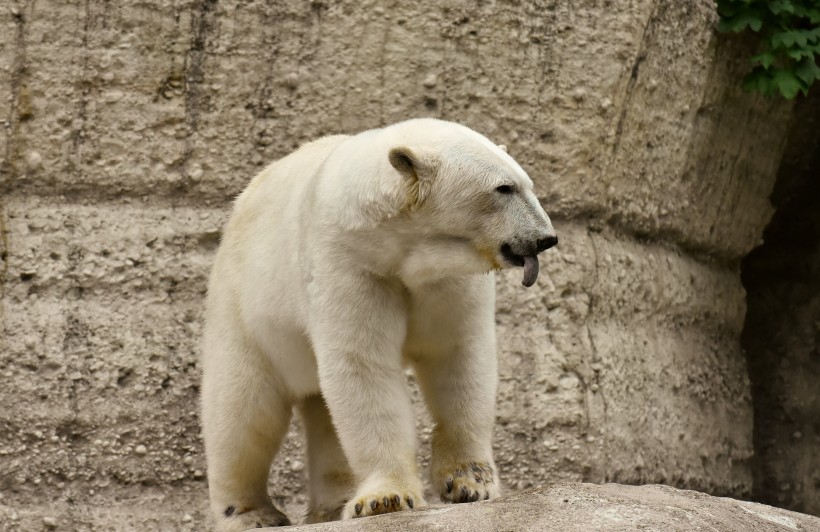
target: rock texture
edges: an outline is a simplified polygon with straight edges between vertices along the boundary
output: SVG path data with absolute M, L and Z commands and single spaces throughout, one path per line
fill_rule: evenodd
M 820 518 L 813 517 L 759 504 L 709 496 L 698 492 L 679 490 L 665 486 L 653 485 L 637 487 L 612 484 L 601 485 L 565 483 L 542 489 L 536 489 L 486 502 L 446 506 L 424 510 L 403 512 L 348 521 L 298 527 L 294 530 L 322 532 L 401 530 L 407 532 L 448 531 L 505 532 L 580 532 L 595 531 L 606 532 L 646 530 L 686 532 L 696 530 L 709 530 L 719 532 L 754 532 L 820 531 Z
M 77 530 L 122 528 L 169 530 L 204 526 L 206 489 L 197 413 L 197 347 L 206 275 L 231 199 L 262 165 L 316 136 L 361 130 L 411 117 L 430 115 L 462 122 L 505 145 L 530 173 L 562 239 L 545 261 L 537 289 L 523 290 L 514 272 L 499 279 L 498 318 L 501 378 L 496 446 L 502 481 L 509 492 L 554 481 L 657 482 L 742 497 L 752 492 L 752 404 L 745 360 L 738 343 L 746 306 L 736 264 L 758 242 L 772 211 L 768 201 L 788 124 L 789 105 L 742 93 L 738 85 L 746 43 L 717 39 L 713 3 L 657 0 L 555 2 L 379 2 L 272 0 L 93 2 L 11 0 L 0 6 L 0 94 L 4 124 L 0 131 L 0 512 L 2 528 L 13 530 L 53 525 Z M 303 458 L 298 421 L 271 471 L 271 490 L 293 518 L 304 508 Z M 419 406 L 420 461 L 428 463 L 430 425 Z
M 798 119 L 794 122 L 772 199 L 777 211 L 764 236 L 764 243 L 747 256 L 743 263 L 743 281 L 748 293 L 748 310 L 742 341 L 748 357 L 754 402 L 754 439 L 756 458 L 754 472 L 754 497 L 762 502 L 820 516 L 820 369 L 820 91 L 815 90 L 808 99 L 800 101 L 795 111 Z

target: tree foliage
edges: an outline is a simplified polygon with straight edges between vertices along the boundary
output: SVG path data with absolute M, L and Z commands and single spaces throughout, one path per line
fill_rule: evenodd
M 719 30 L 725 32 L 754 32 L 760 35 L 760 50 L 751 59 L 753 66 L 743 82 L 745 88 L 769 95 L 779 92 L 784 98 L 793 99 L 799 92 L 806 96 L 809 88 L 815 80 L 820 79 L 820 69 L 817 65 L 817 60 L 820 55 L 820 0 L 716 0 L 720 17 Z

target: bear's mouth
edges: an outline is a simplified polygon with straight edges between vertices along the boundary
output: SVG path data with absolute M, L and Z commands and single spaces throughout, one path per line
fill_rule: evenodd
M 513 252 L 509 244 L 503 244 L 500 251 L 505 260 L 509 263 L 515 266 L 524 266 L 524 257 Z
M 536 255 L 520 255 L 513 252 L 510 244 L 503 244 L 500 251 L 505 260 L 509 263 L 515 266 L 522 266 L 524 269 L 524 275 L 522 281 L 522 285 L 526 287 L 531 287 L 537 279 L 539 271 L 539 263 Z

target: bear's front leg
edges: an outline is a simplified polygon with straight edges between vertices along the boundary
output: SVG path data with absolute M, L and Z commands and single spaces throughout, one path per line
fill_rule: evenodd
M 402 346 L 405 338 L 407 314 L 402 288 L 366 274 L 334 273 L 325 277 L 316 273 L 310 287 L 311 307 L 310 333 L 316 354 L 321 388 L 346 457 L 357 482 L 356 492 L 350 495 L 341 516 L 347 519 L 425 506 L 422 485 L 417 472 L 414 415 L 402 367 Z
M 433 363 L 422 363 L 417 366 L 417 371 L 424 394 L 436 424 L 433 435 L 431 473 L 433 485 L 444 502 L 461 503 L 492 499 L 500 495 L 499 484 L 491 446 L 494 417 L 495 380 L 493 376 L 495 365 L 488 362 L 478 363 L 464 363 L 472 357 L 468 354 L 457 350 Z
M 495 343 L 494 286 L 493 279 L 482 276 L 437 285 L 414 295 L 412 334 L 418 335 L 413 354 L 417 376 L 435 424 L 433 436 L 431 473 L 433 485 L 444 502 L 460 503 L 497 498 L 500 493 L 500 483 L 493 458 L 492 435 L 495 418 L 495 398 L 497 386 L 497 359 Z

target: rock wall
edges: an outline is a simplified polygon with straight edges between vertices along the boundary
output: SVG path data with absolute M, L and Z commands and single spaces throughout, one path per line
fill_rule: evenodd
M 352 132 L 420 115 L 461 121 L 504 145 L 534 178 L 539 196 L 555 221 L 562 243 L 546 257 L 537 290 L 522 290 L 514 273 L 500 276 L 498 311 L 501 380 L 496 445 L 501 477 L 508 491 L 560 480 L 655 482 L 745 497 L 752 488 L 752 405 L 745 361 L 738 342 L 746 309 L 737 263 L 758 241 L 772 211 L 768 201 L 785 136 L 790 107 L 740 92 L 738 84 L 746 43 L 717 39 L 713 3 L 654 0 L 557 2 L 378 2 L 270 0 L 147 0 L 138 3 L 14 0 L 0 9 L 0 100 L 5 107 L 5 127 L 0 129 L 0 246 L 0 319 L 0 520 L 7 529 L 39 527 L 43 516 L 71 528 L 183 529 L 205 523 L 205 470 L 197 419 L 197 348 L 207 273 L 231 199 L 259 168 L 309 139 L 329 133 Z M 294 517 L 305 504 L 304 459 L 297 421 L 272 471 L 271 490 Z M 428 462 L 430 426 L 420 407 L 421 461 Z
M 777 506 L 820 515 L 820 370 L 820 91 L 815 90 L 810 98 L 799 101 L 772 199 L 777 211 L 764 234 L 764 243 L 747 256 L 742 265 L 744 285 L 748 293 L 748 311 L 742 339 L 748 360 L 754 403 L 754 444 L 757 457 L 754 469 L 754 497 Z

